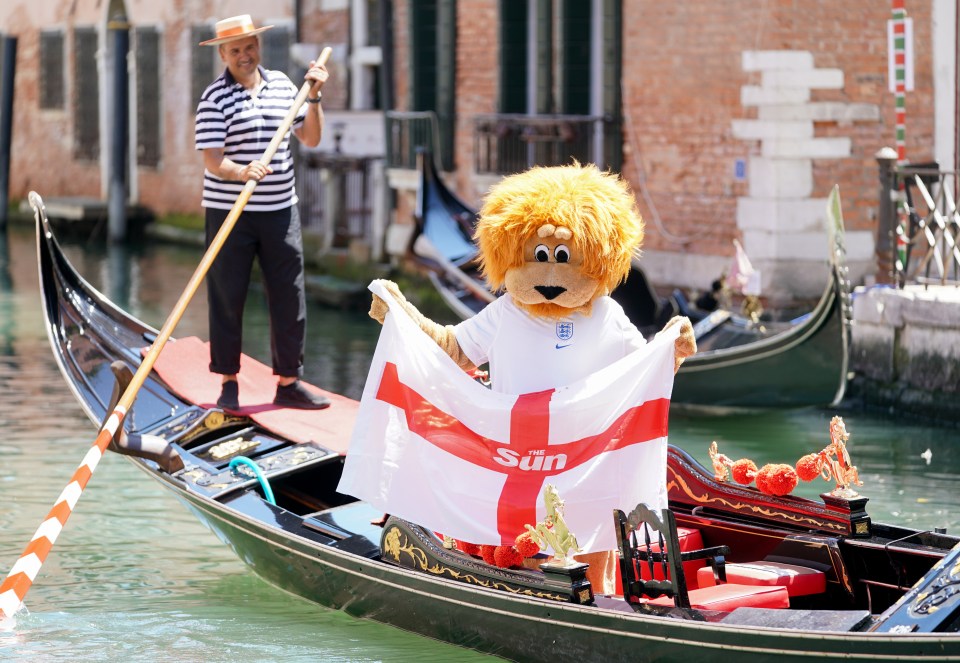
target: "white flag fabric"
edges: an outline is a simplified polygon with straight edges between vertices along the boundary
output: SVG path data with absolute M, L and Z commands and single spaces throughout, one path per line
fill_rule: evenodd
M 655 509 L 666 508 L 666 470 L 668 414 L 673 383 L 674 343 L 680 332 L 677 324 L 650 343 L 577 383 L 538 393 L 516 395 L 493 392 L 467 375 L 426 335 L 378 282 L 369 286 L 389 307 L 367 379 L 338 491 L 366 501 L 376 508 L 461 540 L 479 544 L 512 544 L 517 535 L 544 519 L 543 488 L 552 483 L 565 503 L 565 522 L 585 552 L 616 548 L 612 509 L 629 511 L 641 501 Z
M 734 239 L 735 253 L 727 278 L 727 283 L 732 290 L 747 295 L 761 295 L 761 272 L 754 268 L 739 240 Z

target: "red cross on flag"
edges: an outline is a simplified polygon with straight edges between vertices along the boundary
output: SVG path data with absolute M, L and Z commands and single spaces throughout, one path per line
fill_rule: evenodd
M 680 326 L 676 325 L 652 342 L 577 383 L 542 392 L 516 395 L 493 392 L 466 375 L 409 317 L 376 282 L 370 288 L 390 305 L 371 365 L 338 492 L 361 498 L 379 509 L 462 540 L 491 544 L 512 544 L 516 536 L 544 518 L 543 487 L 552 483 L 565 501 L 565 521 L 585 552 L 615 549 L 612 509 L 630 510 L 642 501 L 657 509 L 666 507 L 666 467 L 668 410 L 673 383 L 674 345 Z

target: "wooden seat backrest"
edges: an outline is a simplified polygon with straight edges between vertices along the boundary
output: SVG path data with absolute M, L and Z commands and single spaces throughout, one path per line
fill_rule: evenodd
M 645 598 L 671 597 L 677 607 L 690 608 L 690 600 L 683 565 L 684 561 L 703 559 L 709 560 L 720 583 L 726 581 L 724 563 L 729 551 L 728 546 L 717 546 L 694 551 L 680 552 L 676 521 L 673 513 L 667 508 L 656 512 L 641 502 L 628 516 L 621 510 L 614 510 L 615 527 L 620 558 L 620 567 L 624 598 L 631 603 L 637 603 Z M 657 574 L 663 579 L 656 579 Z

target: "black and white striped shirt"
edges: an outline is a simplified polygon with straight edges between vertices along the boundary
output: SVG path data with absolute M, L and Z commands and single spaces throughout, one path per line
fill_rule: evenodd
M 225 70 L 203 93 L 197 109 L 195 125 L 195 149 L 224 148 L 224 155 L 242 166 L 261 158 L 296 98 L 298 90 L 286 75 L 279 71 L 267 70 L 262 65 L 259 69 L 263 84 L 255 98 Z M 272 211 L 287 208 L 297 203 L 289 130 L 276 151 L 270 164 L 274 171 L 259 182 L 245 207 L 249 211 Z M 202 206 L 230 210 L 242 191 L 245 182 L 224 180 L 205 169 Z M 307 109 L 305 104 L 299 110 L 293 126 L 301 125 Z

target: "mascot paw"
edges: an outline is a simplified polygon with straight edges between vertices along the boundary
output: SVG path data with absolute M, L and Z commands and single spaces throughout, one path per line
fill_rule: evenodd
M 387 304 L 378 294 L 373 294 L 371 305 L 368 315 L 381 324 L 383 324 L 386 314 L 390 310 Z M 384 279 L 379 279 L 374 282 L 381 284 L 400 304 L 406 301 L 398 286 L 392 281 Z
M 675 316 L 667 322 L 663 329 L 666 330 L 675 325 L 680 325 L 680 334 L 675 343 L 675 372 L 679 369 L 684 359 L 696 353 L 697 349 L 696 340 L 692 324 L 688 318 L 684 316 Z

